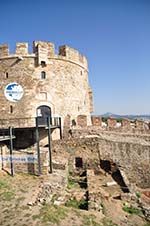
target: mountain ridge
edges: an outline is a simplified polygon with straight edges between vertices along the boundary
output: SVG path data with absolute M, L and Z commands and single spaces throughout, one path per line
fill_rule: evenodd
M 133 120 L 134 119 L 149 120 L 150 120 L 150 115 L 148 114 L 127 114 L 123 115 L 111 113 L 112 112 L 108 112 L 100 115 L 98 116 L 105 117 L 120 118 L 125 118 Z

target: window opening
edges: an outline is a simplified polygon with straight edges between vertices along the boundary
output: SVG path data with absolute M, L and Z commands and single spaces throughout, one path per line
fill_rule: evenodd
M 13 113 L 13 107 L 14 106 L 10 105 L 10 113 Z
M 41 66 L 44 67 L 46 66 L 46 62 L 45 61 L 41 61 Z
M 41 79 L 46 79 L 46 73 L 47 72 L 43 71 L 41 73 Z

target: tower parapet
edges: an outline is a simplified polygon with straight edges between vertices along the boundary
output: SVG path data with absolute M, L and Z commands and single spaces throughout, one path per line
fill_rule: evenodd
M 62 56 L 67 57 L 65 58 L 71 61 L 77 62 L 82 65 L 84 65 L 84 67 L 87 67 L 87 61 L 86 57 L 79 53 L 79 51 L 66 45 L 62 45 L 64 46 L 60 46 L 59 49 L 59 55 Z
M 15 53 L 9 53 L 9 48 L 7 44 L 0 45 L 0 59 L 3 58 L 10 58 L 19 56 L 26 57 L 35 57 L 36 59 L 36 65 L 39 66 L 43 61 L 47 64 L 48 64 L 50 59 L 66 60 L 79 65 L 86 69 L 87 69 L 88 66 L 86 57 L 83 55 L 79 53 L 79 51 L 66 45 L 60 46 L 58 55 L 56 54 L 55 53 L 55 46 L 54 44 L 50 42 L 40 41 L 34 41 L 33 44 L 33 52 L 31 53 L 28 52 L 28 43 L 24 42 L 20 43 L 16 43 L 16 48 Z
M 4 45 L 0 45 L 0 59 L 1 57 L 5 57 L 9 56 L 9 49 L 7 44 L 2 44 Z
M 1 113 L 0 120 L 5 118 L 9 120 L 21 118 L 31 118 L 37 116 L 41 117 L 41 113 L 45 116 L 48 108 L 51 115 L 54 116 L 59 115 L 62 119 L 62 126 L 66 118 L 70 118 L 70 122 L 69 124 L 78 122 L 83 125 L 91 125 L 90 113 L 92 110 L 92 91 L 89 87 L 88 76 L 88 70 L 86 57 L 82 55 L 76 50 L 66 45 L 60 46 L 58 54 L 55 53 L 55 47 L 53 43 L 40 41 L 33 41 L 33 52 L 28 51 L 28 43 L 24 42 L 20 42 L 16 44 L 16 49 L 14 53 L 9 53 L 9 49 L 7 45 L 0 45 L 0 103 Z M 23 122 L 23 124 L 30 127 L 30 123 Z M 19 86 L 22 91 L 17 91 Z M 13 88 L 17 86 L 17 89 Z M 20 92 L 22 95 L 20 98 Z M 16 96 L 16 95 L 18 95 L 18 100 Z
M 48 63 L 48 58 L 50 57 L 54 57 L 55 53 L 55 47 L 53 43 L 47 42 L 38 41 L 34 41 L 33 44 L 33 54 L 34 52 L 38 60 L 37 62 L 39 66 L 43 60 L 47 65 Z
M 29 54 L 28 51 L 28 43 L 16 43 L 16 55 L 28 55 Z

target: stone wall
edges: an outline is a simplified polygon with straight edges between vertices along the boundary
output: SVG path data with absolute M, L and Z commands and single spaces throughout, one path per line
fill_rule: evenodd
M 101 117 L 95 116 L 91 116 L 92 125 L 94 126 L 98 126 L 101 127 L 102 125 L 102 121 Z
M 131 129 L 131 127 L 130 120 L 126 119 L 123 119 L 121 123 L 122 127 L 125 131 L 130 131 Z
M 33 148 L 23 149 L 18 151 L 14 150 L 13 151 L 12 160 L 13 158 L 13 165 L 14 173 L 25 173 L 37 175 L 39 174 L 38 162 L 37 151 L 36 147 L 31 147 Z M 0 144 L 0 170 L 4 170 L 10 173 L 10 153 L 9 149 L 10 148 L 5 145 Z M 47 147 L 45 147 L 40 148 L 40 157 L 41 167 L 41 171 L 42 175 L 49 174 L 50 170 L 49 159 L 49 151 Z M 52 157 L 52 168 L 53 170 L 57 169 L 62 170 L 66 170 L 68 166 L 67 163 L 67 158 L 65 154 L 61 155 L 61 159 L 56 155 L 54 150 Z
M 92 92 L 89 87 L 88 76 L 88 67 L 86 58 L 76 50 L 67 46 L 63 46 L 59 48 L 59 54 L 55 54 L 54 44 L 49 42 L 34 41 L 33 46 L 33 53 L 28 52 L 28 43 L 16 43 L 16 50 L 15 54 L 10 54 L 9 49 L 7 45 L 0 45 L 0 104 L 1 112 L 0 119 L 17 119 L 21 118 L 24 119 L 25 123 L 24 127 L 32 125 L 28 124 L 26 118 L 31 118 L 36 116 L 38 107 L 44 105 L 45 105 L 51 108 L 52 116 L 62 116 L 62 122 L 67 115 L 70 115 L 70 120 L 77 120 L 77 115 L 85 115 L 87 118 L 87 124 L 91 125 L 90 113 L 92 110 Z M 6 99 L 4 95 L 4 90 L 7 84 L 16 82 L 22 86 L 24 91 L 24 94 L 21 100 L 17 102 L 11 102 Z M 46 77 L 43 79 L 41 76 L 44 71 Z
M 106 135 L 111 137 L 111 136 L 120 138 L 121 139 L 127 138 L 136 139 L 138 142 L 138 139 L 142 139 L 142 140 L 150 142 L 150 133 L 148 132 L 141 133 L 143 132 L 139 131 L 141 132 L 138 132 L 135 130 L 131 132 L 132 131 L 128 131 L 121 129 L 123 130 L 112 129 L 110 130 L 106 128 L 102 128 L 97 126 L 87 126 L 89 127 L 81 128 L 75 128 L 71 130 L 72 136 L 72 138 L 82 138 L 86 137 L 99 136 Z
M 13 157 L 12 155 L 13 162 L 13 168 L 15 173 L 25 173 L 34 174 L 38 174 L 37 153 L 33 150 L 21 150 L 19 151 L 13 151 Z M 0 146 L 1 148 L 1 153 L 0 157 L 1 165 L 0 169 L 2 169 L 10 173 L 10 154 L 9 147 L 5 146 Z M 43 158 L 44 156 L 42 153 L 42 159 L 45 161 Z M 43 165 L 42 163 L 42 167 L 43 169 Z
M 77 139 L 70 138 L 69 140 L 61 140 L 52 142 L 52 157 L 53 167 L 58 168 L 66 169 L 67 162 L 70 157 L 75 160 L 77 158 L 82 158 L 84 166 L 86 164 L 87 169 L 95 169 L 101 166 L 101 160 L 105 160 L 115 164 L 119 169 L 129 188 L 133 187 L 130 185 L 135 185 L 142 188 L 150 188 L 150 142 L 145 141 L 141 139 L 125 137 L 108 136 L 103 134 L 103 135 Z M 19 163 L 15 163 L 14 166 L 16 172 L 37 173 L 37 160 L 33 163 L 29 163 L 23 162 Z M 49 170 L 49 161 L 48 148 L 46 147 L 40 146 L 41 156 L 41 161 L 42 173 L 47 174 Z M 28 155 L 37 159 L 37 153 L 36 146 L 26 149 L 17 151 L 13 151 L 13 156 L 23 156 Z M 1 156 L 9 155 L 9 151 L 7 147 L 3 145 L 1 147 Z M 5 164 L 5 169 L 10 169 L 10 164 L 9 163 Z
M 79 115 L 77 118 L 77 124 L 80 128 L 81 127 L 85 128 L 87 125 L 87 117 L 84 115 Z
M 65 152 L 69 153 L 74 156 L 74 158 L 78 157 L 82 158 L 84 163 L 86 162 L 88 168 L 91 169 L 95 167 L 100 164 L 100 160 L 107 160 L 115 163 L 123 174 L 126 175 L 129 182 L 128 185 L 129 187 L 133 184 L 138 186 L 142 188 L 146 188 L 150 187 L 150 143 L 142 140 L 132 139 L 127 138 L 127 139 L 110 138 L 108 136 L 98 137 L 77 139 L 73 139 L 66 141 L 60 141 L 62 142 L 55 141 L 52 146 L 55 147 L 55 153 L 59 153 L 61 148 L 61 153 Z
M 110 140 L 104 139 L 106 140 L 101 140 L 99 145 L 100 157 L 101 155 L 103 159 L 113 160 L 126 175 L 130 183 L 133 183 L 140 187 L 150 187 L 150 177 L 149 173 L 150 169 L 150 144 L 145 145 L 140 143 L 129 142 L 119 141 L 118 142 L 110 139 Z
M 95 116 L 93 115 L 91 116 L 91 120 L 93 128 L 94 129 L 99 129 L 109 131 L 115 131 L 120 133 L 121 132 L 134 133 L 149 134 L 150 132 L 150 127 L 148 122 L 141 120 L 131 120 L 124 118 L 120 119 L 119 122 L 114 118 L 107 118 L 103 119 L 99 116 Z
M 116 127 L 117 123 L 116 119 L 112 118 L 108 118 L 107 121 L 108 128 L 111 129 Z

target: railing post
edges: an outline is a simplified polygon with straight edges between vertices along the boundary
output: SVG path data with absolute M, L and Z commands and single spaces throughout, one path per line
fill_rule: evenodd
M 54 126 L 58 125 L 57 124 L 56 117 L 54 117 Z
M 50 122 L 51 124 L 51 118 L 49 117 L 47 118 L 48 132 L 48 141 L 49 155 L 49 161 L 50 173 L 52 173 L 52 159 L 51 146 L 51 127 Z
M 38 164 L 38 174 L 41 175 L 42 174 L 41 170 L 41 166 L 40 153 L 39 140 L 39 135 L 38 122 L 38 117 L 36 117 L 36 136 L 37 150 Z
M 59 123 L 60 135 L 60 139 L 62 139 L 62 130 L 61 121 L 61 117 L 59 117 Z
M 14 176 L 14 171 L 13 158 L 13 140 L 12 127 L 9 127 L 10 143 L 10 163 L 11 171 L 11 175 Z
M 3 138 L 5 138 L 5 130 L 4 132 L 5 129 L 3 127 L 2 134 Z

